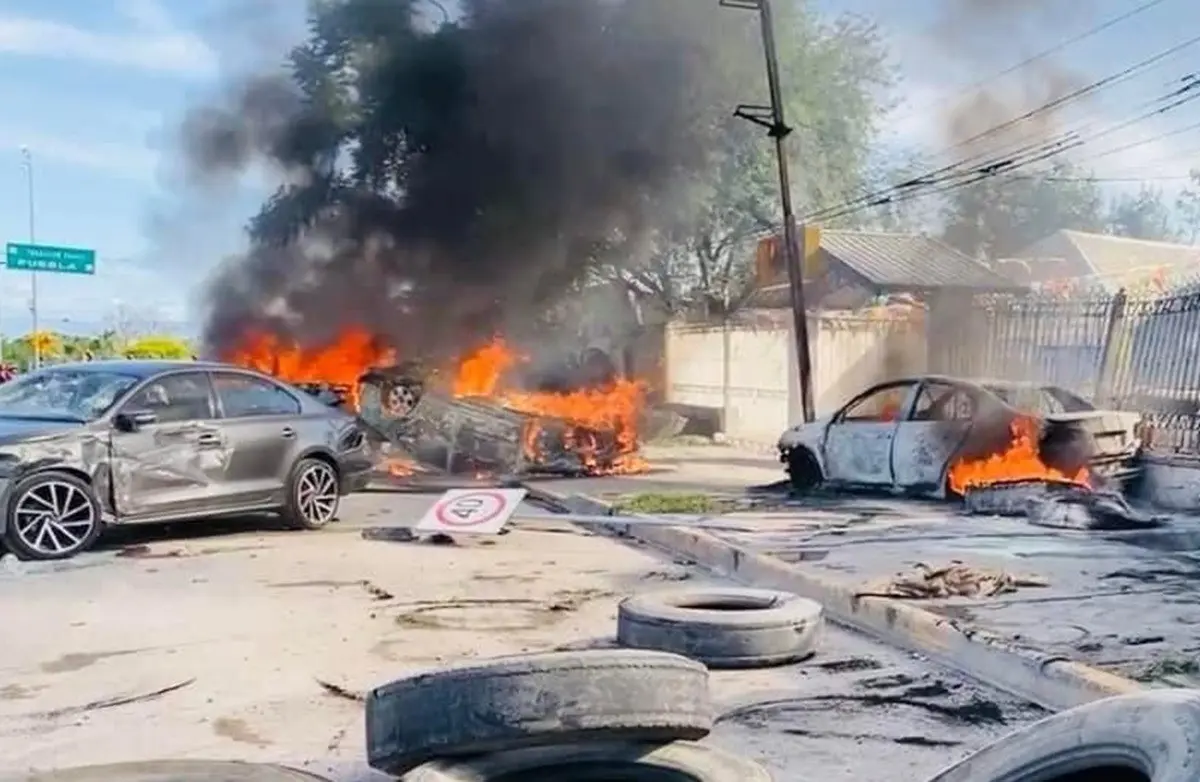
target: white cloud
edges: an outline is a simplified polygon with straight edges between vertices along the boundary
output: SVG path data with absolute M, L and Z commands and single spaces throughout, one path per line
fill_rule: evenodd
M 30 149 L 36 160 L 44 158 L 103 171 L 111 175 L 134 181 L 150 181 L 154 178 L 158 162 L 158 154 L 151 148 L 110 141 L 60 137 L 38 132 L 23 133 L 8 127 L 0 126 L 0 150 L 15 151 L 23 147 Z
M 125 0 L 118 5 L 121 15 L 132 27 L 118 32 L 99 32 L 48 19 L 0 13 L 0 53 L 48 58 L 84 60 L 195 77 L 211 76 L 216 71 L 216 55 L 198 35 L 174 27 L 162 7 L 152 0 Z
M 976 154 L 980 162 L 1005 153 L 1060 138 L 1067 133 L 1075 133 L 1084 143 L 1062 155 L 1099 179 L 1135 180 L 1141 178 L 1168 191 L 1177 189 L 1189 169 L 1200 165 L 1200 130 L 1175 132 L 1197 122 L 1198 114 L 1185 108 L 1163 116 L 1130 123 L 1140 112 L 1127 109 L 1125 113 L 1106 112 L 1102 106 L 1082 106 L 1070 113 L 1039 125 L 1027 122 L 1014 125 L 1006 138 L 999 135 L 979 143 L 977 147 L 952 149 L 953 141 L 949 134 L 950 114 L 954 108 L 953 98 L 962 94 L 952 86 L 943 88 L 927 83 L 909 83 L 904 86 L 902 103 L 883 124 L 883 141 L 889 148 L 925 154 L 931 169 L 955 163 Z M 996 124 L 1027 109 L 1015 107 L 984 125 Z M 1113 189 L 1137 189 L 1139 181 L 1104 183 Z

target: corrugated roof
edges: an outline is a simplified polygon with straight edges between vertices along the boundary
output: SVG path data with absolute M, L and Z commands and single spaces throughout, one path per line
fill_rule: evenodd
M 1200 247 L 1164 242 L 1141 240 L 1115 236 L 1064 230 L 1060 234 L 1073 244 L 1092 268 L 1094 274 L 1102 278 L 1123 278 L 1165 272 L 1170 275 L 1186 275 L 1200 273 Z
M 846 231 L 822 231 L 821 249 L 875 285 L 881 287 L 912 289 L 957 288 L 988 290 L 1011 290 L 1021 286 L 982 263 L 933 238 L 915 234 Z

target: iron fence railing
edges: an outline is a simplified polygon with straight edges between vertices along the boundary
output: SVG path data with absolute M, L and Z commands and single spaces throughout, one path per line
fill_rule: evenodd
M 977 296 L 967 302 L 950 300 L 931 303 L 929 315 L 930 363 L 935 372 L 960 376 L 1030 381 L 1058 385 L 1092 399 L 1100 406 L 1141 411 L 1161 434 L 1156 449 L 1200 454 L 1200 284 L 1193 284 L 1162 295 L 1090 292 L 1069 296 L 1042 293 L 1002 296 Z

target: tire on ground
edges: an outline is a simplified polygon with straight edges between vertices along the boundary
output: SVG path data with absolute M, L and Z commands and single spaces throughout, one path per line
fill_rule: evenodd
M 1154 691 L 1108 698 L 1051 716 L 1005 737 L 936 775 L 929 782 L 1081 782 L 1088 779 L 1103 779 L 1112 782 L 1189 782 L 1200 778 L 1200 691 L 1183 689 Z
M 438 670 L 395 681 L 369 692 L 366 705 L 367 760 L 372 767 L 397 776 L 435 758 L 444 759 L 580 741 L 623 741 L 656 742 L 701 738 L 711 730 L 713 719 L 706 669 L 700 663 L 670 654 L 629 650 L 593 650 L 512 656 L 477 665 Z
M 327 782 L 326 778 L 278 765 L 227 761 L 185 760 L 162 760 L 108 764 L 30 772 L 24 776 L 9 778 L 13 782 Z
M 619 606 L 617 641 L 627 647 L 668 651 L 695 659 L 712 668 L 747 668 L 789 664 L 813 655 L 823 624 L 823 610 L 819 603 L 786 592 L 740 588 L 687 588 L 636 595 L 625 599 Z
M 405 774 L 404 782 L 487 782 L 491 780 L 525 778 L 536 773 L 539 780 L 566 780 L 575 778 L 608 779 L 604 772 L 610 772 L 612 779 L 637 779 L 631 769 L 645 769 L 647 779 L 664 780 L 664 772 L 671 772 L 687 782 L 771 782 L 771 775 L 755 762 L 708 746 L 682 741 L 667 744 L 587 743 L 531 748 L 454 761 L 432 761 Z

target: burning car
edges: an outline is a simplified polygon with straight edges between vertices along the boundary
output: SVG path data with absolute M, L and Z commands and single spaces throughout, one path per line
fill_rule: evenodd
M 352 409 L 370 429 L 420 463 L 451 472 L 514 475 L 533 473 L 574 475 L 638 472 L 644 463 L 638 455 L 638 422 L 643 408 L 642 384 L 623 378 L 594 351 L 586 351 L 574 362 L 555 362 L 552 372 L 525 358 L 498 338 L 446 367 L 421 361 L 398 361 L 394 351 L 380 348 L 368 335 L 352 332 L 317 350 L 303 350 L 256 336 L 226 358 L 237 364 L 264 371 L 305 388 L 330 404 Z
M 861 392 L 830 417 L 789 428 L 778 441 L 780 460 L 785 464 L 793 487 L 801 491 L 820 484 L 893 490 L 933 497 L 963 496 L 972 487 L 1018 481 L 1040 481 L 1081 485 L 1120 484 L 1136 477 L 1140 442 L 1135 434 L 1140 414 L 1098 410 L 1087 401 L 1058 386 L 1004 381 L 974 381 L 933 375 L 884 382 Z

